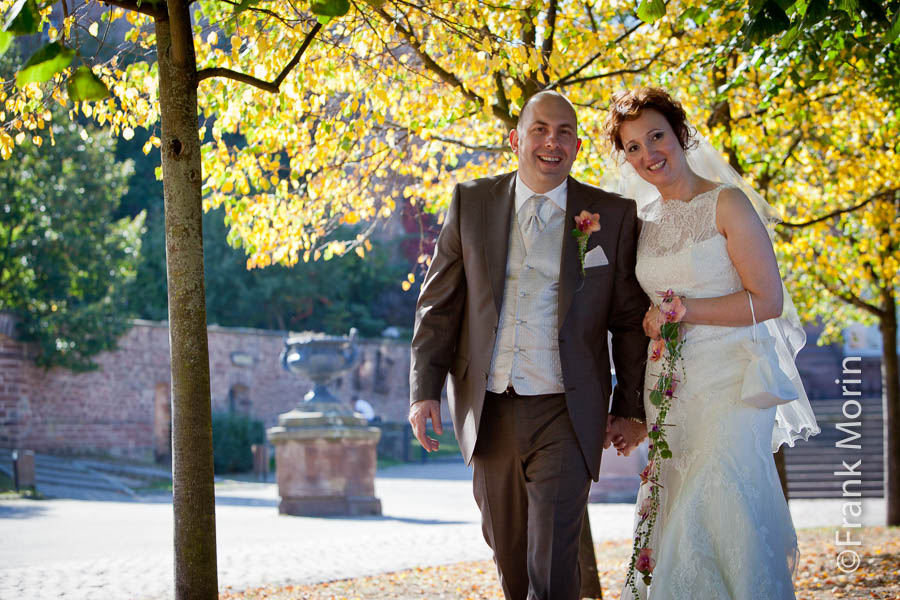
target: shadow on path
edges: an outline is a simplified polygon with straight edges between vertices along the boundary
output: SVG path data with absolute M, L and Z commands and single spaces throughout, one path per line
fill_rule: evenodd
M 42 516 L 46 512 L 47 508 L 41 505 L 39 500 L 26 500 L 10 503 L 0 502 L 0 519 L 16 519 Z

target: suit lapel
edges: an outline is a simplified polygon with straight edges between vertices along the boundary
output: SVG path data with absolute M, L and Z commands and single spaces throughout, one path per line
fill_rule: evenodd
M 560 279 L 558 297 L 558 328 L 561 329 L 564 322 L 574 294 L 582 278 L 579 265 L 577 243 L 571 232 L 575 225 L 574 217 L 587 207 L 586 195 L 582 193 L 581 184 L 573 178 L 569 176 L 567 187 L 566 214 L 563 230 L 563 242 L 560 269 Z
M 482 222 L 483 244 L 487 269 L 497 313 L 500 314 L 506 275 L 506 267 L 515 193 L 516 172 L 514 172 L 502 178 L 491 188 L 491 196 L 486 198 L 483 204 L 483 218 Z

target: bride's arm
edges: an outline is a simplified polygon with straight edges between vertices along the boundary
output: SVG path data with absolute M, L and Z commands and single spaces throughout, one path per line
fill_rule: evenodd
M 772 244 L 764 227 L 748 198 L 737 188 L 726 188 L 719 193 L 716 219 L 718 228 L 727 241 L 727 251 L 746 291 L 741 291 L 717 298 L 689 298 L 684 301 L 686 311 L 683 321 L 687 323 L 726 326 L 744 326 L 753 324 L 747 291 L 751 294 L 757 322 L 781 316 L 783 301 L 782 285 Z

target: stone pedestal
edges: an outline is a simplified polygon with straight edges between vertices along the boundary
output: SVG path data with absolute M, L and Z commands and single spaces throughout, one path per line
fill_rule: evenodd
M 365 419 L 335 402 L 306 401 L 295 410 L 279 415 L 279 426 L 268 429 L 268 437 L 275 447 L 276 473 L 280 498 L 279 513 L 300 516 L 339 516 L 382 515 L 381 502 L 374 494 L 374 481 L 376 469 L 376 449 L 380 434 L 378 427 L 370 427 Z

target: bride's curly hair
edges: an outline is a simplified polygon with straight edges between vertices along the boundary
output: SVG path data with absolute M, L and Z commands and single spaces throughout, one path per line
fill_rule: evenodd
M 624 122 L 637 119 L 645 109 L 653 109 L 663 115 L 674 131 L 682 148 L 686 150 L 694 147 L 698 144 L 694 138 L 695 130 L 688 124 L 686 114 L 681 104 L 672 98 L 664 89 L 653 87 L 640 87 L 629 90 L 617 92 L 612 96 L 608 115 L 604 123 L 603 129 L 604 133 L 613 147 L 621 152 L 624 148 L 620 136 L 620 130 Z

